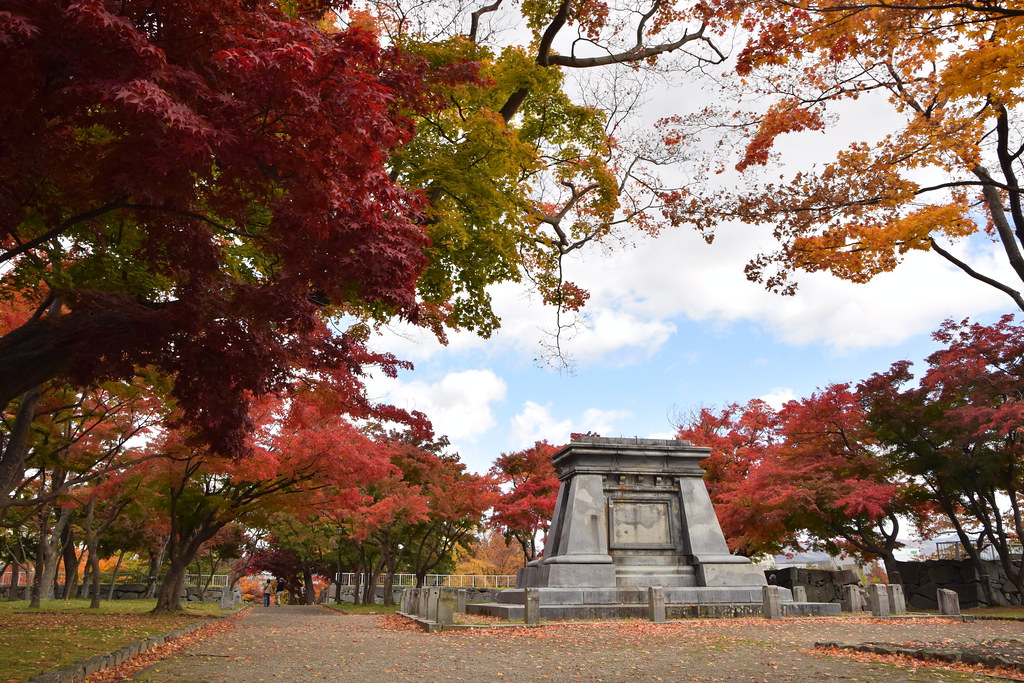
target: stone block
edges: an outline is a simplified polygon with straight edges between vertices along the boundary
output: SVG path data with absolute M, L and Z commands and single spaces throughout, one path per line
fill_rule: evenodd
M 841 606 L 843 612 L 859 612 L 864 610 L 865 606 L 864 597 L 861 588 L 855 585 L 847 585 L 843 587 L 843 592 Z
M 648 617 L 652 622 L 659 623 L 664 623 L 666 620 L 666 615 L 665 592 L 663 587 L 657 586 L 648 587 Z
M 763 606 L 763 614 L 766 619 L 775 620 L 781 619 L 782 615 L 781 608 L 781 599 L 780 588 L 776 586 L 762 586 Z
M 891 613 L 895 615 L 907 614 L 906 602 L 902 585 L 898 584 L 891 584 L 886 586 Z
M 802 603 L 807 602 L 807 590 L 805 586 L 793 586 L 792 589 L 793 601 L 798 603 Z
M 426 589 L 427 596 L 426 605 L 426 614 L 422 615 L 429 621 L 437 622 L 438 603 L 440 594 L 440 588 L 436 587 Z
M 872 614 L 875 617 L 890 617 L 890 608 L 887 587 L 882 584 L 871 584 L 868 589 L 869 600 Z
M 960 611 L 959 596 L 955 591 L 946 589 L 938 589 L 937 594 L 939 611 L 941 615 L 954 616 L 960 615 Z
M 456 589 L 448 588 L 440 588 L 439 592 L 435 622 L 442 626 L 454 624 L 454 613 L 456 609 L 458 599 Z
M 541 619 L 540 610 L 540 593 L 538 589 L 534 588 L 527 588 L 525 591 L 524 614 L 524 622 L 527 624 L 539 624 Z
M 468 591 L 465 589 L 458 589 L 457 594 L 457 601 L 456 610 L 461 613 L 465 613 L 467 608 L 468 600 Z
M 424 588 L 417 588 L 416 615 L 421 617 L 426 618 L 428 614 L 428 589 Z

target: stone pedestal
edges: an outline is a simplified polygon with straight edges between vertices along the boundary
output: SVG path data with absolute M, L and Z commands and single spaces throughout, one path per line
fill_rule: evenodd
M 762 589 L 762 595 L 764 618 L 772 620 L 782 619 L 781 590 L 778 586 L 764 586 Z
M 588 437 L 572 442 L 551 458 L 562 481 L 543 559 L 531 562 L 519 577 L 518 587 L 577 588 L 638 587 L 657 585 L 668 587 L 713 587 L 764 586 L 764 574 L 746 558 L 730 554 L 703 481 L 703 472 L 698 463 L 709 454 L 709 449 L 692 446 L 685 441 Z
M 845 585 L 843 589 L 841 604 L 843 612 L 859 612 L 865 610 L 865 603 L 863 591 L 859 586 L 849 585 Z
M 705 486 L 699 462 L 711 452 L 684 441 L 585 437 L 571 443 L 552 456 L 561 484 L 543 558 L 531 562 L 518 576 L 517 588 L 501 592 L 496 603 L 468 605 L 468 612 L 521 620 L 529 612 L 527 590 L 536 589 L 543 619 L 653 618 L 650 587 L 662 587 L 666 619 L 684 616 L 748 616 L 762 613 L 762 587 L 767 583 L 763 572 L 746 558 L 730 554 Z M 795 610 L 789 589 L 776 591 L 782 614 L 838 614 L 838 605 L 805 602 Z
M 902 585 L 898 584 L 889 584 L 887 588 L 890 610 L 893 615 L 901 615 L 907 613 L 906 602 L 903 590 Z
M 652 622 L 659 623 L 664 623 L 666 619 L 665 592 L 663 588 L 659 586 L 657 587 L 649 587 L 648 592 L 648 617 Z
M 872 616 L 877 617 L 890 617 L 890 608 L 887 587 L 881 584 L 873 584 L 868 587 L 869 600 Z
M 958 594 L 955 591 L 947 589 L 938 589 L 937 592 L 939 611 L 941 615 L 952 616 L 957 616 L 961 614 Z

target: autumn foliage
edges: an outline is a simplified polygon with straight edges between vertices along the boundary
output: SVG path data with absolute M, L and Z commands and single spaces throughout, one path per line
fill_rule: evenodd
M 525 563 L 536 559 L 538 552 L 538 543 L 546 533 L 552 520 L 560 483 L 550 457 L 559 449 L 543 441 L 538 441 L 532 447 L 515 452 L 500 454 L 491 469 L 491 473 L 504 488 L 494 507 L 489 523 L 502 532 L 507 541 L 515 541 L 521 548 Z
M 1024 15 L 1010 3 L 872 3 L 799 0 L 795 2 L 723 2 L 707 5 L 715 26 L 741 25 L 745 41 L 738 53 L 733 78 L 725 80 L 724 105 L 715 105 L 690 115 L 666 120 L 665 141 L 683 154 L 694 143 L 713 145 L 714 152 L 702 169 L 704 182 L 665 195 L 674 221 L 695 226 L 710 240 L 719 224 L 732 220 L 771 228 L 779 249 L 760 254 L 747 265 L 747 275 L 776 291 L 794 292 L 794 271 L 823 271 L 857 283 L 896 268 L 911 251 L 931 251 L 976 280 L 1001 290 L 1024 309 L 1020 288 L 1024 275 L 1020 233 L 1024 226 L 1019 179 L 1022 169 L 1020 121 L 1022 55 L 1018 45 L 1024 32 Z M 954 245 L 975 236 L 996 241 L 1012 271 L 1006 276 L 972 262 Z M 873 125 L 833 153 L 822 141 L 823 134 L 848 135 L 848 124 L 859 111 L 872 112 Z M 789 135 L 811 153 L 811 162 L 793 167 Z
M 312 3 L 290 3 L 297 14 L 287 14 L 279 3 L 195 2 L 16 0 L 0 11 L 0 65 L 6 93 L 0 104 L 0 233 L 0 296 L 27 301 L 36 312 L 0 338 L 0 405 L 55 377 L 81 384 L 131 376 L 137 365 L 154 365 L 173 379 L 172 395 L 195 434 L 222 452 L 239 455 L 248 426 L 246 397 L 280 389 L 298 368 L 344 378 L 375 362 L 392 372 L 396 361 L 364 350 L 360 331 L 338 334 L 326 326 L 326 316 L 346 313 L 356 318 L 417 317 L 416 282 L 425 264 L 426 236 L 417 224 L 422 201 L 390 180 L 387 164 L 393 149 L 413 136 L 412 113 L 430 108 L 422 63 L 379 45 L 373 34 L 357 27 L 328 31 L 302 13 Z

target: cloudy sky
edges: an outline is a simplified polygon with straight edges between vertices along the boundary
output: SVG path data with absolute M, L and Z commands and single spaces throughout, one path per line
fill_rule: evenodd
M 742 268 L 757 251 L 771 246 L 770 235 L 753 227 L 720 225 L 713 246 L 688 229 L 676 229 L 612 252 L 592 248 L 566 265 L 566 278 L 591 291 L 582 326 L 562 345 L 575 365 L 570 373 L 539 361 L 555 324 L 555 311 L 544 307 L 523 288 L 509 284 L 493 290 L 495 308 L 504 327 L 488 341 L 469 334 L 454 334 L 446 348 L 419 330 L 389 329 L 377 341 L 378 346 L 414 363 L 416 368 L 395 380 L 375 379 L 369 386 L 376 398 L 426 413 L 472 470 L 484 472 L 499 454 L 528 447 L 541 438 L 562 445 L 572 432 L 596 432 L 603 436 L 671 438 L 675 419 L 693 409 L 763 398 L 776 406 L 833 382 L 856 382 L 902 358 L 920 362 L 934 347 L 930 335 L 945 318 L 991 321 L 1014 308 L 1009 298 L 965 276 L 932 253 L 913 253 L 900 268 L 865 285 L 847 283 L 823 274 L 800 276 L 800 290 L 794 298 L 777 296 L 746 280 Z M 788 136 L 779 142 L 785 168 L 805 168 L 855 140 L 876 141 L 900 123 L 882 95 L 842 104 L 827 132 Z M 681 87 L 636 85 L 650 93 L 637 130 L 666 115 L 695 110 L 721 96 L 704 81 Z M 982 272 L 999 277 L 1007 268 L 992 244 L 979 240 L 953 248 Z
M 429 414 L 438 434 L 446 434 L 471 470 L 485 471 L 498 454 L 527 447 L 540 438 L 562 445 L 572 432 L 592 431 L 604 436 L 671 438 L 674 418 L 694 408 L 763 398 L 776 405 L 832 382 L 856 381 L 901 359 L 921 361 L 933 347 L 929 334 L 947 317 L 989 321 L 1011 309 L 1009 299 L 951 269 L 937 256 L 917 253 L 896 271 L 861 286 L 825 276 L 804 276 L 796 297 L 776 296 L 745 280 L 742 268 L 760 240 L 754 228 L 734 227 L 721 231 L 714 245 L 706 245 L 696 234 L 680 229 L 612 254 L 589 253 L 572 263 L 568 277 L 591 291 L 586 323 L 566 345 L 575 367 L 571 373 L 537 362 L 555 315 L 514 285 L 495 290 L 495 304 L 505 323 L 490 341 L 458 333 L 445 348 L 420 331 L 391 329 L 379 339 L 380 346 L 414 362 L 416 368 L 394 380 L 375 380 L 370 387 L 376 397 Z M 992 271 L 998 271 L 998 256 L 991 252 Z

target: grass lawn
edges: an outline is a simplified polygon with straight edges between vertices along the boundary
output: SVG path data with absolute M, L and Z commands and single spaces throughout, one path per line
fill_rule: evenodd
M 44 671 L 63 668 L 94 656 L 111 652 L 127 644 L 154 635 L 163 634 L 199 621 L 231 613 L 220 609 L 218 603 L 189 603 L 184 614 L 172 616 L 154 616 L 147 613 L 156 605 L 156 600 L 124 600 L 102 601 L 99 610 L 89 610 L 89 600 L 44 601 L 40 610 L 29 609 L 27 600 L 15 601 L 0 601 L 0 682 L 22 681 Z

